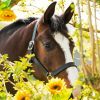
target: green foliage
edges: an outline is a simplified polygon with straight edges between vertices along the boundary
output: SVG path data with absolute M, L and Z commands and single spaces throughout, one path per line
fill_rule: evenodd
M 96 4 L 97 2 L 100 6 L 100 0 L 96 0 Z M 90 0 L 92 1 L 94 0 Z
M 0 92 L 0 100 L 6 100 L 6 94 L 4 92 Z
M 62 90 L 60 94 L 57 94 L 53 95 L 53 99 L 51 100 L 69 100 L 70 94 L 72 93 L 72 89 L 68 89 L 64 88 L 63 91 Z
M 64 11 L 65 5 L 65 1 L 67 0 L 59 0 L 58 4 L 60 9 L 63 11 Z
M 0 10 L 10 8 L 16 4 L 20 1 L 26 1 L 24 0 L 1 0 L 0 3 Z
M 32 67 L 31 63 L 29 63 L 30 58 L 34 56 L 35 55 L 27 55 L 23 58 L 20 58 L 20 61 L 14 61 L 14 63 L 8 61 L 8 55 L 2 55 L 4 56 L 0 56 L 0 69 L 3 69 L 0 72 L 0 100 L 22 100 L 21 98 L 25 97 L 24 98 L 28 97 L 29 99 L 30 100 L 69 100 L 69 98 L 71 94 L 73 89 L 78 85 L 82 86 L 83 88 L 79 96 L 78 95 L 78 99 L 82 99 L 83 100 L 92 98 L 90 99 L 93 100 L 99 100 L 100 98 L 100 93 L 95 90 L 94 89 L 92 86 L 87 84 L 86 79 L 83 73 L 80 73 L 80 75 L 79 79 L 75 84 L 74 88 L 72 89 L 67 89 L 65 86 L 59 93 L 55 94 L 57 93 L 54 94 L 48 90 L 47 85 L 42 81 L 40 81 L 34 78 L 34 75 L 31 73 L 35 72 L 30 70 L 32 69 L 28 69 L 31 68 Z M 10 82 L 14 85 L 14 89 L 18 91 L 14 96 L 11 94 L 7 92 L 6 85 L 5 87 L 6 82 Z M 13 83 L 9 78 L 12 73 L 13 78 L 15 82 Z M 25 77 L 27 80 L 28 81 L 24 81 Z M 98 77 L 96 76 L 95 78 L 97 79 Z M 28 70 L 26 71 L 27 68 Z M 50 84 L 49 82 L 48 84 Z M 70 100 L 72 100 L 71 98 Z
M 10 6 L 11 0 L 2 0 L 2 2 L 0 2 L 0 10 L 7 8 Z
M 94 90 L 91 86 L 87 85 L 85 85 L 84 83 L 83 88 L 81 92 L 81 96 L 80 94 L 79 99 L 84 100 L 100 100 L 100 93 Z
M 88 32 L 84 31 L 83 31 L 82 35 L 84 43 L 83 44 L 84 51 L 83 54 L 84 52 L 84 57 L 88 59 L 91 57 L 90 46 L 90 36 Z M 73 35 L 71 36 L 74 37 L 76 40 L 75 44 L 77 48 L 78 51 L 80 47 L 80 38 L 79 29 L 76 29 Z M 76 25 L 79 27 L 79 24 Z M 88 46 L 87 47 L 87 45 L 88 45 Z
M 80 72 L 79 74 L 79 78 L 74 85 L 76 87 L 78 85 L 82 86 L 81 92 L 79 96 L 78 95 L 78 100 L 81 100 L 79 99 L 84 100 L 100 100 L 100 92 L 98 91 L 87 82 L 88 81 L 90 77 L 86 78 L 86 77 L 83 72 Z M 95 78 L 92 77 L 93 81 L 96 82 Z M 99 77 L 99 79 L 100 79 L 100 78 Z M 94 84 L 95 84 L 95 83 L 94 82 Z M 98 85 L 99 85 L 99 84 L 98 83 Z
M 33 71 L 29 68 L 33 68 L 32 67 L 31 63 L 29 63 L 30 58 L 35 56 L 33 55 L 27 55 L 23 58 L 20 58 L 20 61 L 14 61 L 14 63 L 10 62 L 8 59 L 8 55 L 4 55 L 2 56 L 1 54 L 0 59 L 0 69 L 3 69 L 0 72 L 0 100 L 22 100 L 21 98 L 25 97 L 24 98 L 28 97 L 29 99 L 30 100 L 57 100 L 55 99 L 60 100 L 68 100 L 68 99 L 70 96 L 72 92 L 72 89 L 67 89 L 66 86 L 63 88 L 59 94 L 52 94 L 48 89 L 46 85 L 43 81 L 36 80 L 33 75 Z M 13 84 L 14 85 L 14 89 L 18 91 L 15 95 L 14 97 L 12 94 L 8 93 L 7 89 L 6 88 L 6 82 L 9 82 Z M 13 80 L 9 80 L 10 75 L 12 75 L 14 80 L 14 82 L 11 81 Z M 26 79 L 27 79 L 27 81 L 23 80 Z M 60 99 L 57 99 L 58 98 Z

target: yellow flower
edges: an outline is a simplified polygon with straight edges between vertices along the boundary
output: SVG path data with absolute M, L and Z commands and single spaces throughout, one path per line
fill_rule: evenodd
M 31 96 L 29 92 L 27 91 L 18 91 L 15 95 L 15 99 L 13 100 L 32 100 L 30 98 Z
M 1 10 L 0 13 L 0 20 L 3 21 L 12 21 L 16 19 L 16 15 L 15 14 L 12 10 L 8 9 L 6 10 Z
M 64 87 L 65 87 L 65 83 L 64 80 L 62 80 L 58 78 L 53 78 L 50 80 L 49 81 L 46 85 L 48 90 L 53 94 L 59 94 Z

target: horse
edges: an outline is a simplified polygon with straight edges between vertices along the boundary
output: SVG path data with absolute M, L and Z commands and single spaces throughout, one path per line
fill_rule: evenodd
M 54 14 L 56 2 L 52 2 L 45 11 L 42 17 L 40 18 L 31 17 L 27 19 L 20 19 L 3 28 L 4 29 L 0 30 L 0 53 L 3 54 L 8 54 L 9 56 L 9 60 L 12 61 L 19 60 L 19 57 L 23 57 L 27 54 L 30 53 L 30 54 L 34 53 L 35 55 L 35 57 L 30 60 L 33 66 L 32 68 L 35 72 L 33 73 L 36 78 L 43 81 L 47 82 L 48 80 L 48 76 L 50 75 L 54 77 L 58 77 L 65 80 L 67 87 L 72 87 L 75 81 L 78 77 L 78 70 L 75 64 L 74 63 L 72 55 L 74 47 L 74 43 L 71 37 L 68 33 L 68 30 L 66 25 L 71 19 L 73 15 L 74 11 L 74 10 L 71 5 L 74 5 L 72 2 L 63 14 L 59 15 L 59 16 Z M 7 90 L 11 92 L 15 92 L 11 89 L 11 85 L 8 84 L 7 86 Z

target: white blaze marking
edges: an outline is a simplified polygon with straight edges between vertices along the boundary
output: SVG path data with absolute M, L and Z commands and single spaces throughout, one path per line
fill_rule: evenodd
M 69 42 L 69 41 L 66 37 L 59 33 L 55 33 L 54 37 L 56 41 L 60 46 L 63 50 L 65 55 L 66 62 L 64 63 L 73 62 L 72 56 L 70 51 Z M 68 72 L 68 78 L 70 81 L 71 85 L 74 85 L 74 82 L 77 80 L 78 76 L 78 71 L 76 67 L 71 67 L 67 69 L 66 70 L 67 74 Z

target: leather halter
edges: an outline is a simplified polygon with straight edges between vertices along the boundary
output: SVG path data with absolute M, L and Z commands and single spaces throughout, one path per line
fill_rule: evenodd
M 39 59 L 35 56 L 36 57 L 32 57 L 30 60 L 32 64 L 33 62 L 41 68 L 42 68 L 46 76 L 52 75 L 50 76 L 55 76 L 66 69 L 70 67 L 78 67 L 73 63 L 75 62 L 69 62 L 61 66 L 57 69 L 51 72 L 49 72 L 47 68 L 41 63 Z M 38 22 L 40 21 L 37 21 L 33 30 L 35 30 L 33 32 L 31 41 L 29 42 L 28 49 L 28 53 L 32 54 L 32 52 L 34 52 L 35 55 L 34 44 L 35 38 L 37 32 Z M 34 51 L 32 51 L 33 49 Z

